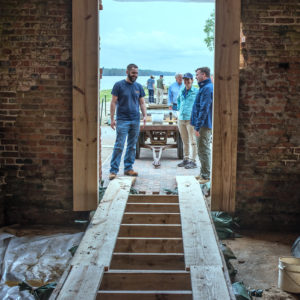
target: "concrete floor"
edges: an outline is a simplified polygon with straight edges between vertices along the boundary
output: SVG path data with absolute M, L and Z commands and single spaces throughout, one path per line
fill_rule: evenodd
M 291 256 L 291 246 L 299 234 L 287 233 L 282 233 L 243 231 L 241 238 L 223 241 L 226 245 L 230 247 L 236 256 L 238 260 L 230 260 L 238 272 L 234 281 L 243 281 L 246 286 L 252 289 L 264 289 L 263 298 L 255 298 L 258 299 L 273 300 L 296 299 L 300 299 L 300 295 L 294 295 L 286 293 L 277 288 L 278 274 L 278 260 L 280 256 Z M 145 181 L 148 182 L 148 186 L 156 186 L 155 179 L 162 178 L 167 176 L 174 186 L 176 175 L 195 175 L 196 169 L 186 172 L 180 168 L 173 167 L 177 164 L 176 150 L 168 150 L 163 156 L 161 169 L 153 171 L 145 171 L 145 169 L 154 169 L 151 165 L 151 153 L 143 149 L 143 154 L 140 159 L 136 161 L 135 168 L 140 174 L 136 183 L 135 187 L 138 191 L 140 187 L 149 193 L 145 187 Z M 102 126 L 101 130 L 103 175 L 107 178 L 110 158 L 112 152 L 115 139 L 115 132 L 108 126 Z

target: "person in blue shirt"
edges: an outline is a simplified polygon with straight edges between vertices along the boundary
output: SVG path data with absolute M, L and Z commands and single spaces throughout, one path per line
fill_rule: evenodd
M 147 81 L 147 87 L 149 95 L 149 103 L 154 103 L 154 95 L 155 83 L 154 76 L 151 75 L 149 79 Z
M 196 97 L 192 112 L 191 119 L 191 123 L 194 127 L 197 141 L 198 154 L 201 165 L 200 171 L 199 182 L 203 184 L 210 181 L 211 165 L 211 145 L 212 123 L 213 97 L 213 86 L 212 82 L 210 78 L 210 69 L 207 67 L 203 67 L 196 70 L 196 77 L 200 88 Z
M 196 142 L 196 138 L 194 132 L 194 127 L 190 123 L 192 108 L 193 107 L 198 89 L 192 86 L 193 82 L 193 76 L 191 73 L 187 73 L 183 76 L 185 88 L 180 91 L 177 99 L 178 119 L 178 126 L 181 138 L 182 138 L 183 144 L 184 158 L 182 162 L 177 165 L 180 167 L 185 167 L 186 169 L 195 168 L 197 167 L 196 162 L 197 149 Z M 191 147 L 191 153 L 189 152 Z
M 182 74 L 178 73 L 175 75 L 175 79 L 176 81 L 172 84 L 171 84 L 168 90 L 168 105 L 170 110 L 178 111 L 177 110 L 177 98 L 180 91 L 180 90 L 184 88 L 183 79 L 183 78 Z
M 124 175 L 133 176 L 138 176 L 138 173 L 133 170 L 133 165 L 135 160 L 136 148 L 136 144 L 138 139 L 140 127 L 140 113 L 139 109 L 140 107 L 143 115 L 144 126 L 146 122 L 146 108 L 144 100 L 145 93 L 141 84 L 137 83 L 136 80 L 138 76 L 138 66 L 134 64 L 129 64 L 126 71 L 127 79 L 116 82 L 112 90 L 112 99 L 110 108 L 111 122 L 111 128 L 115 130 L 116 128 L 116 139 L 110 165 L 111 165 L 109 178 L 110 180 L 115 179 L 117 175 L 126 138 L 127 138 L 127 147 L 124 159 Z M 114 119 L 115 109 L 117 109 L 116 120 Z

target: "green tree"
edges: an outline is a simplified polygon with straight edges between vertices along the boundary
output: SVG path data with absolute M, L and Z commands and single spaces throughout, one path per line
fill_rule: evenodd
M 212 51 L 214 50 L 214 45 L 215 27 L 215 11 L 214 11 L 210 14 L 210 18 L 206 20 L 204 28 L 204 31 L 206 35 L 206 37 L 204 40 L 209 50 Z

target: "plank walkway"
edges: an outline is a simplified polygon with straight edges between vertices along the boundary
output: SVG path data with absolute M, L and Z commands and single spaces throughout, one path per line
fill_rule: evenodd
M 65 300 L 90 300 L 94 299 L 105 300 L 114 300 L 118 299 L 127 300 L 153 300 L 157 299 L 174 300 L 196 299 L 201 300 L 225 300 L 234 299 L 228 274 L 224 260 L 218 246 L 218 241 L 214 227 L 199 185 L 193 176 L 177 176 L 177 183 L 179 192 L 178 196 L 156 195 L 129 195 L 129 191 L 133 182 L 132 178 L 125 177 L 116 179 L 111 182 L 70 264 L 50 299 Z

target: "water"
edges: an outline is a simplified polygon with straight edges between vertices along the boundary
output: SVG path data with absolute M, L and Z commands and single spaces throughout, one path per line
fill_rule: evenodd
M 112 89 L 113 86 L 115 82 L 119 81 L 126 78 L 125 76 L 103 76 L 100 82 L 100 88 L 101 90 Z M 168 86 L 174 82 L 175 82 L 175 77 L 173 76 L 164 76 L 164 84 Z M 143 85 L 144 86 L 146 86 L 146 83 L 150 76 L 139 76 L 137 80 L 137 82 Z M 155 76 L 155 83 L 156 85 L 156 81 L 159 77 L 160 76 Z

